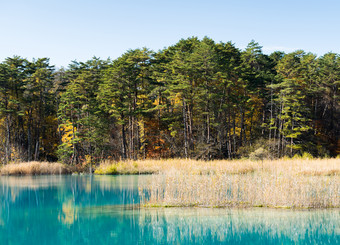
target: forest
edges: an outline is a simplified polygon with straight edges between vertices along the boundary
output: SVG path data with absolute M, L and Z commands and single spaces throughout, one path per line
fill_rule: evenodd
M 30 60 L 17 56 L 6 58 L 0 65 L 0 165 L 15 161 L 58 161 L 70 164 L 88 163 L 95 164 L 105 160 L 184 158 L 209 160 L 216 159 L 234 159 L 246 157 L 261 147 L 269 159 L 307 155 L 315 157 L 335 157 L 340 154 L 340 55 L 332 52 L 320 56 L 300 50 L 289 53 L 277 51 L 267 55 L 262 52 L 262 47 L 252 40 L 244 50 L 238 49 L 232 42 L 218 43 L 207 37 L 202 39 L 192 37 L 179 41 L 174 45 L 155 52 L 146 48 L 129 50 L 116 59 L 103 60 L 96 57 L 84 62 L 73 61 L 67 68 L 56 69 L 46 57 Z

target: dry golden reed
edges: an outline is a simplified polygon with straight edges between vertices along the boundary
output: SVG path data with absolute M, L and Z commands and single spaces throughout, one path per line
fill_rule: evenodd
M 215 207 L 248 207 L 253 206 L 299 208 L 329 208 L 340 207 L 340 159 L 315 159 L 311 160 L 295 159 L 283 159 L 281 160 L 252 162 L 247 160 L 231 161 L 220 161 L 202 162 L 178 160 L 180 162 L 173 161 L 171 166 L 164 167 L 159 173 L 153 176 L 150 182 L 140 188 L 140 193 L 145 205 L 156 206 L 192 206 Z
M 255 171 L 258 164 L 256 162 L 248 161 L 243 161 L 243 164 L 239 164 L 239 161 L 201 161 L 188 159 L 174 159 L 154 160 L 147 160 L 125 161 L 118 162 L 107 160 L 103 161 L 96 169 L 95 173 L 98 174 L 152 174 L 159 173 L 175 169 L 180 170 L 186 171 L 195 174 L 212 174 L 217 171 L 220 171 L 232 174 L 241 174 L 250 173 Z M 226 166 L 225 162 L 229 162 Z
M 34 175 L 53 174 L 65 174 L 70 173 L 70 170 L 64 165 L 60 163 L 56 163 L 42 162 L 33 161 L 31 162 L 11 163 L 7 165 L 4 165 L 0 170 L 0 174 L 3 175 Z

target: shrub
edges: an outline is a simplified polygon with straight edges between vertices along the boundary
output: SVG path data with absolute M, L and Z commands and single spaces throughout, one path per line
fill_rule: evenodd
M 115 164 L 110 164 L 112 165 L 100 166 L 100 167 L 96 169 L 94 173 L 96 174 L 103 175 L 114 175 L 118 174 L 117 167 L 117 165 Z
M 277 149 L 277 142 L 275 142 L 275 145 L 273 140 L 269 141 L 268 139 L 260 139 L 254 142 L 250 145 L 240 147 L 237 153 L 240 158 L 251 158 L 251 156 L 249 156 L 257 150 L 257 149 L 262 148 L 266 151 L 266 158 L 274 158 L 278 157 L 278 155 L 275 149 Z
M 268 151 L 261 147 L 254 151 L 255 152 L 250 153 L 249 158 L 252 160 L 259 160 L 263 161 L 264 159 L 268 158 L 269 153 L 268 152 Z

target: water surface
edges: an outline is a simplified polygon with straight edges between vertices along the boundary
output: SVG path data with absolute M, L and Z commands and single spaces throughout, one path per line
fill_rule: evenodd
M 147 181 L 150 176 L 29 176 L 25 177 L 0 177 L 0 244 L 149 244 L 299 244 L 340 244 L 340 209 L 304 211 L 298 210 L 248 209 L 177 208 L 139 208 L 138 184 Z

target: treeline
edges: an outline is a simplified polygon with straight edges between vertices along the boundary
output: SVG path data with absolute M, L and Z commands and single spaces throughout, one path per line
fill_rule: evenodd
M 80 163 L 95 163 L 107 158 L 120 159 L 168 158 L 180 157 L 202 159 L 232 159 L 247 156 L 258 147 L 263 147 L 273 157 L 301 155 L 305 153 L 320 157 L 335 156 L 340 153 L 340 101 L 340 58 L 338 54 L 328 53 L 321 57 L 300 50 L 292 53 L 275 52 L 269 55 L 263 54 L 260 46 L 253 40 L 244 51 L 238 49 L 231 43 L 216 43 L 209 38 L 199 39 L 194 37 L 180 40 L 177 44 L 156 52 L 146 49 L 129 50 L 116 60 L 102 60 L 95 58 L 85 62 L 72 62 L 67 69 L 56 70 L 46 58 L 29 61 L 20 57 L 8 58 L 0 64 L 0 155 L 2 164 L 14 160 L 58 160 L 73 164 Z

